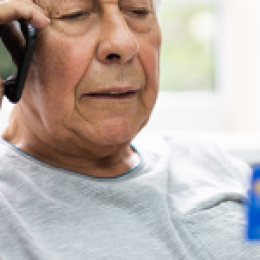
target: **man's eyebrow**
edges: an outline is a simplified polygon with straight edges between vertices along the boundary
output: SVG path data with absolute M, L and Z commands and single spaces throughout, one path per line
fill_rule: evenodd
M 119 4 L 126 3 L 132 3 L 135 2 L 133 3 L 145 4 L 149 4 L 153 5 L 153 0 L 119 0 Z
M 33 3 L 37 5 L 43 9 L 43 10 L 48 11 L 49 11 L 48 8 L 49 10 L 52 5 L 49 0 L 33 0 Z M 59 0 L 61 1 L 63 0 Z M 53 2 L 52 0 L 51 2 Z
M 75 4 L 78 3 L 86 3 L 93 2 L 98 2 L 101 0 L 33 0 L 34 3 L 40 7 L 50 15 L 51 14 L 55 12 L 59 12 L 59 9 L 60 11 L 62 5 L 65 4 L 71 3 L 75 2 Z

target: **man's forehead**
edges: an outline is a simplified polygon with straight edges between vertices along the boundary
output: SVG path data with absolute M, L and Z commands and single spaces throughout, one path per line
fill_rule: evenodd
M 119 4 L 126 3 L 151 3 L 154 1 L 152 0 L 34 0 L 34 3 L 42 7 L 43 8 L 48 8 L 48 9 L 59 5 L 59 6 L 63 4 L 84 3 L 94 3 L 98 4 L 113 3 Z

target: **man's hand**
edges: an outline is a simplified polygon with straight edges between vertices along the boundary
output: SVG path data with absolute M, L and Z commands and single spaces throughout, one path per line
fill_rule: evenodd
M 25 40 L 12 23 L 12 22 L 22 18 L 27 20 L 30 24 L 36 28 L 43 28 L 49 25 L 50 19 L 45 15 L 44 11 L 31 0 L 0 0 L 0 37 L 11 56 L 14 63 L 18 65 L 22 55 L 25 44 Z M 4 88 L 10 86 L 15 81 L 8 80 L 4 83 L 0 76 L 0 103 L 2 103 L 2 99 L 4 94 Z M 1 56 L 0 58 L 0 66 L 1 64 Z

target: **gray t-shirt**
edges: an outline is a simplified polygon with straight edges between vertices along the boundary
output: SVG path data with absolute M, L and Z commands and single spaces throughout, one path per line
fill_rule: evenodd
M 168 136 L 133 142 L 143 161 L 131 171 L 117 178 L 95 178 L 53 167 L 30 156 L 2 140 L 0 142 L 0 255 L 2 260 L 157 260 L 190 259 L 195 260 L 226 259 L 235 260 L 260 259 L 260 245 L 247 243 L 245 239 L 245 209 L 242 203 L 246 198 L 250 171 L 248 166 L 212 145 L 201 143 L 188 139 L 178 139 Z

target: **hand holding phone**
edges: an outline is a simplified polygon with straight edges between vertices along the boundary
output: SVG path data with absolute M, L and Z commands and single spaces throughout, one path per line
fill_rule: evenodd
M 37 30 L 32 26 L 27 24 L 26 20 L 23 19 L 19 20 L 19 21 L 21 29 L 26 41 L 26 43 L 23 55 L 19 65 L 18 66 L 18 72 L 16 77 L 11 77 L 4 81 L 4 95 L 13 103 L 17 103 L 20 99 L 22 95 L 29 68 L 36 42 L 37 36 Z
M 18 73 L 16 77 L 11 77 L 4 82 L 0 76 L 0 102 L 1 102 L 3 91 L 9 100 L 14 103 L 18 102 L 21 96 L 29 67 L 32 54 L 36 39 L 37 32 L 35 28 L 42 29 L 49 25 L 50 20 L 42 9 L 31 0 L 10 0 L 6 1 L 0 0 L 0 37 L 11 56 L 18 69 Z M 19 21 L 23 36 L 16 29 L 11 22 Z M 1 62 L 1 56 L 0 58 L 0 64 Z

